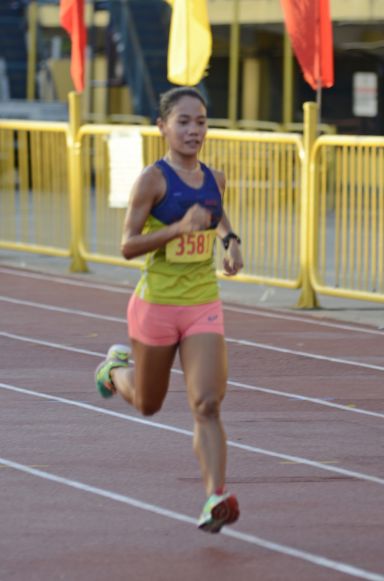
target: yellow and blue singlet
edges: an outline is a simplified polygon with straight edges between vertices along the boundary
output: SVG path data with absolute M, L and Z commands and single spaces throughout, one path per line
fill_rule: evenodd
M 146 255 L 143 272 L 135 292 L 142 299 L 152 303 L 178 305 L 193 305 L 202 304 L 217 300 L 219 296 L 218 282 L 216 277 L 213 253 L 215 230 L 223 213 L 222 196 L 212 172 L 206 165 L 200 162 L 205 177 L 201 188 L 194 188 L 185 183 L 164 159 L 160 159 L 155 164 L 162 172 L 166 181 L 166 192 L 161 201 L 153 207 L 143 229 L 143 234 L 156 231 L 181 219 L 190 207 L 197 203 L 208 209 L 213 214 L 210 229 L 180 236 L 166 245 Z

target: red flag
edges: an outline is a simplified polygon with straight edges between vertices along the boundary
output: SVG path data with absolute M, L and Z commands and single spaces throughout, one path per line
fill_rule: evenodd
M 332 25 L 330 17 L 329 0 L 281 0 L 287 30 L 291 41 L 292 47 L 303 73 L 305 79 L 314 90 L 323 87 L 328 88 L 334 85 L 333 49 L 333 40 Z
M 84 90 L 84 68 L 86 37 L 86 30 L 84 22 L 84 0 L 60 0 L 60 24 L 68 33 L 71 39 L 71 75 L 76 91 L 81 92 Z

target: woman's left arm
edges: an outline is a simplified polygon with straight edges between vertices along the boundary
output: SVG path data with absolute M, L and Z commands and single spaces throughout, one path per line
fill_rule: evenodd
M 233 232 L 229 220 L 224 211 L 217 228 L 217 233 L 219 237 L 226 246 L 223 264 L 224 273 L 228 276 L 235 276 L 243 267 L 243 261 L 240 244 L 241 244 L 239 237 L 236 235 L 232 236 Z
M 232 230 L 230 222 L 223 208 L 223 213 L 220 221 L 217 227 L 217 234 L 225 246 L 225 255 L 223 261 L 224 274 L 228 276 L 235 276 L 243 266 L 243 260 L 240 246 L 241 242 L 239 237 Z M 225 189 L 225 178 L 223 173 L 215 171 L 214 173 L 217 184 L 223 196 Z

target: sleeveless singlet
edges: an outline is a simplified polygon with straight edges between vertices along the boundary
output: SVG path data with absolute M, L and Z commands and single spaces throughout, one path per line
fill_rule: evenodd
M 212 223 L 209 230 L 185 235 L 146 255 L 143 272 L 135 292 L 141 299 L 158 304 L 189 305 L 204 304 L 218 299 L 219 293 L 213 255 L 213 247 L 216 227 L 221 218 L 223 209 L 221 193 L 211 170 L 204 164 L 200 162 L 205 177 L 201 188 L 194 188 L 183 182 L 176 172 L 163 159 L 154 163 L 162 172 L 166 181 L 166 193 L 158 204 L 153 207 L 143 229 L 143 234 L 156 231 L 181 219 L 189 208 L 198 202 L 212 213 Z

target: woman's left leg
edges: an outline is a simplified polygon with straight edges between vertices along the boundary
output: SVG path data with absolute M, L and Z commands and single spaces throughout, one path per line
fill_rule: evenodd
M 186 381 L 189 403 L 194 419 L 194 449 L 199 461 L 206 490 L 208 496 L 224 488 L 226 464 L 226 437 L 220 417 L 220 404 L 225 394 L 227 377 L 227 358 L 225 341 L 223 336 L 215 333 L 205 333 L 186 337 L 179 346 L 180 358 Z
M 239 509 L 237 500 L 235 496 L 225 491 L 226 451 L 226 437 L 220 417 L 220 405 L 225 394 L 227 377 L 227 361 L 226 348 L 223 335 L 214 333 L 200 333 L 183 338 L 179 348 L 180 356 L 187 386 L 188 398 L 194 419 L 194 448 L 198 458 L 208 498 L 205 503 L 198 522 L 199 528 L 207 532 L 218 533 L 223 526 L 235 522 L 239 516 Z

